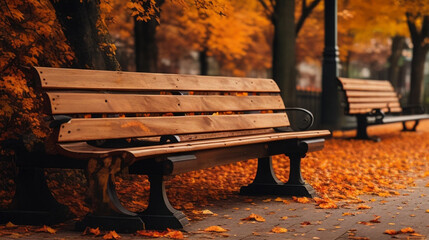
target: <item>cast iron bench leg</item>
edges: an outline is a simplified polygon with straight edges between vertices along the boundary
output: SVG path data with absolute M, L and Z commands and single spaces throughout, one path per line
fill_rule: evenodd
M 149 175 L 150 189 L 149 203 L 147 209 L 137 214 L 142 219 L 145 224 L 146 229 L 150 229 L 163 230 L 169 228 L 174 229 L 178 229 L 182 228 L 189 223 L 186 217 L 182 212 L 177 210 L 173 208 L 168 199 L 166 194 L 164 180 L 164 175 Z
M 17 175 L 15 179 L 16 185 L 15 194 L 9 209 L 0 211 L 0 225 L 9 222 L 21 225 L 50 225 L 59 223 L 74 217 L 74 215 L 69 211 L 68 207 L 57 202 L 55 198 L 52 195 L 47 185 L 43 169 L 30 166 L 26 166 L 24 167 L 19 167 Z
M 82 231 L 87 227 L 95 228 L 99 227 L 104 230 L 114 230 L 118 232 L 132 233 L 133 232 L 144 229 L 144 224 L 137 214 L 127 210 L 121 204 L 116 193 L 114 181 L 113 181 L 115 174 L 121 171 L 122 158 L 119 156 L 115 156 L 102 159 L 90 159 L 88 163 L 87 172 L 89 202 L 94 212 L 87 214 L 82 221 L 76 223 L 76 229 Z
M 419 123 L 419 120 L 415 120 L 414 123 L 413 127 L 411 128 L 407 128 L 405 120 L 404 122 L 402 122 L 403 129 L 401 130 L 403 131 L 416 131 L 416 129 Z
M 367 133 L 368 122 L 367 121 L 367 116 L 365 115 L 357 115 L 357 133 L 355 139 L 362 140 L 371 140 L 376 142 L 380 142 L 380 138 L 376 137 L 369 137 Z
M 273 170 L 272 166 L 271 157 L 259 158 L 258 161 L 258 167 L 256 176 L 253 182 L 247 186 L 243 186 L 240 190 L 240 194 L 245 195 L 272 195 L 295 196 L 302 196 L 313 197 L 317 196 L 315 190 L 308 184 L 304 181 L 301 175 L 300 166 L 300 161 L 303 154 L 289 154 L 290 162 L 290 172 L 289 181 L 286 183 L 281 182 L 276 176 Z

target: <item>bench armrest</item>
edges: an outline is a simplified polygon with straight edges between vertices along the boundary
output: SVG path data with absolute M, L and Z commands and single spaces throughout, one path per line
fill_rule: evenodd
M 314 118 L 313 114 L 309 111 L 303 108 L 293 107 L 289 108 L 284 109 L 288 115 L 290 123 L 290 127 L 295 131 L 301 131 L 309 129 L 313 124 L 314 122 Z M 300 112 L 305 114 L 305 116 L 301 117 L 291 115 L 288 113 L 292 113 L 293 112 Z M 276 128 L 276 130 L 280 131 L 284 131 L 284 130 L 280 128 Z
M 385 113 L 380 109 L 374 109 L 369 113 L 367 114 L 368 116 L 375 117 L 375 122 L 378 123 L 382 123 L 383 118 L 385 117 Z
M 61 124 L 69 122 L 72 118 L 70 116 L 62 115 L 52 115 L 54 116 L 49 116 L 46 118 L 45 119 L 46 121 L 50 121 L 49 127 L 52 128 L 56 128 L 60 126 L 61 126 Z

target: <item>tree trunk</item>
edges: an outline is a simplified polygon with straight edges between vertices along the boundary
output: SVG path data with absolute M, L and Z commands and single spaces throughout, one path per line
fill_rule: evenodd
M 388 79 L 392 84 L 395 89 L 397 89 L 399 84 L 399 77 L 400 65 L 401 65 L 399 60 L 400 60 L 402 56 L 402 52 L 404 49 L 406 45 L 405 41 L 405 37 L 401 36 L 396 36 L 392 38 L 391 55 L 390 55 L 388 60 L 389 64 L 388 73 Z
M 295 56 L 295 30 L 294 9 L 295 11 L 294 1 L 286 0 L 277 0 L 275 6 L 273 19 L 274 29 L 273 52 L 273 77 L 279 86 L 281 91 L 282 98 L 287 106 L 294 106 L 296 103 L 296 79 Z
M 203 50 L 199 52 L 199 56 L 200 70 L 200 75 L 208 75 L 208 62 L 207 53 L 207 49 L 203 49 Z
M 426 58 L 427 53 L 429 48 L 424 48 L 418 45 L 414 45 L 413 50 L 413 55 L 411 63 L 411 81 L 410 92 L 408 100 L 409 105 L 421 105 L 423 101 L 424 89 L 423 83 L 424 75 L 424 66 Z
M 135 24 L 134 28 L 135 34 L 135 43 L 136 65 L 136 70 L 140 72 L 157 72 L 158 50 L 156 42 L 156 29 L 158 25 L 157 21 L 154 18 L 146 22 L 135 20 Z
M 111 70 L 120 70 L 120 66 L 111 47 L 112 42 L 106 26 L 104 24 L 100 24 L 101 20 L 100 17 L 99 0 L 88 1 L 70 0 L 60 0 L 62 1 L 50 0 L 55 9 L 56 15 L 63 29 L 65 35 L 70 45 L 76 56 L 76 63 L 74 67 L 85 68 Z
M 413 45 L 413 53 L 411 65 L 411 84 L 410 89 L 409 100 L 408 104 L 413 105 L 421 105 L 423 101 L 424 85 L 423 86 L 424 70 L 424 65 L 426 58 L 426 56 L 429 51 L 429 42 L 426 40 L 429 39 L 429 15 L 425 15 L 420 19 L 416 16 L 410 13 L 406 13 L 407 21 Z M 422 20 L 421 26 L 419 29 L 416 21 Z
M 158 64 L 158 49 L 156 41 L 156 30 L 159 24 L 157 19 L 152 18 L 146 22 L 142 21 L 135 20 L 134 30 L 135 38 L 135 44 L 136 66 L 136 71 L 143 72 L 158 72 L 157 62 Z M 159 9 L 164 2 L 164 0 L 155 0 Z M 158 19 L 160 13 L 158 11 Z

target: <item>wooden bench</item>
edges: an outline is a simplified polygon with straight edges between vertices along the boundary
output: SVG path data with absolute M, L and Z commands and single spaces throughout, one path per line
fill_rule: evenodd
M 338 81 L 344 94 L 345 106 L 345 114 L 356 116 L 357 120 L 357 132 L 356 139 L 365 139 L 377 141 L 381 140 L 377 137 L 369 137 L 367 133 L 367 126 L 401 122 L 403 126 L 403 131 L 415 131 L 420 120 L 429 119 L 429 114 L 425 114 L 423 108 L 419 106 L 408 107 L 408 108 L 401 107 L 398 96 L 390 82 L 386 80 L 368 80 L 345 78 L 338 78 Z M 410 128 L 407 127 L 406 122 L 413 121 L 414 125 Z
M 188 223 L 186 216 L 171 206 L 167 198 L 164 185 L 165 176 L 173 175 L 259 157 L 257 173 L 253 183 L 240 189 L 241 194 L 258 195 L 278 195 L 315 196 L 313 188 L 302 179 L 300 168 L 300 162 L 307 152 L 322 150 L 324 146 L 324 138 L 330 134 L 328 130 L 292 131 L 277 84 L 272 79 L 261 79 L 122 72 L 35 67 L 35 81 L 39 82 L 43 91 L 46 109 L 51 121 L 52 133 L 46 142 L 47 156 L 43 156 L 40 167 L 81 168 L 85 169 L 88 185 L 88 194 L 91 212 L 81 221 L 77 223 L 77 228 L 96 227 L 124 232 L 132 232 L 143 228 L 143 223 L 149 229 L 181 228 Z M 121 205 L 115 192 L 114 175 L 125 171 L 134 174 L 147 174 L 150 182 L 150 197 L 147 209 L 138 213 L 130 212 Z M 290 174 L 288 183 L 280 182 L 273 173 L 270 156 L 285 153 L 290 159 Z M 23 202 L 35 193 L 29 193 L 20 197 Z M 31 179 L 21 189 L 28 189 Z M 20 215 L 23 222 L 29 214 Z M 34 207 L 39 211 L 47 207 Z M 51 200 L 52 196 L 45 192 Z

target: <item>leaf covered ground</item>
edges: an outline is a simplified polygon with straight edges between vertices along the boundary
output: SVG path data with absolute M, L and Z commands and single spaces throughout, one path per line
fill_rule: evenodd
M 313 200 L 303 198 L 268 198 L 263 201 L 284 202 L 316 203 L 319 208 L 341 208 L 343 204 L 356 203 L 356 208 L 364 210 L 370 207 L 360 199 L 360 195 L 375 195 L 379 197 L 386 197 L 398 195 L 401 190 L 413 186 L 415 180 L 429 176 L 429 121 L 421 121 L 418 132 L 401 132 L 401 124 L 394 124 L 369 128 L 369 134 L 381 137 L 382 141 L 378 143 L 368 141 L 348 140 L 354 133 L 353 131 L 341 132 L 334 132 L 333 138 L 326 141 L 324 150 L 309 154 L 302 161 L 303 176 L 316 190 L 321 197 Z M 256 167 L 256 159 L 188 173 L 173 177 L 167 181 L 167 190 L 169 198 L 175 208 L 182 210 L 193 220 L 198 220 L 213 214 L 207 207 L 216 204 L 216 200 L 239 198 L 238 193 L 240 186 L 249 184 L 255 175 Z M 48 179 L 49 185 L 58 201 L 69 206 L 74 213 L 80 217 L 85 215 L 89 210 L 84 200 L 86 191 L 85 180 L 81 171 L 77 170 L 48 170 Z M 124 205 L 132 211 L 140 211 L 147 206 L 149 184 L 145 176 L 126 175 L 117 177 L 117 190 Z M 13 180 L 3 177 L 12 174 L 11 167 L 2 167 L 2 176 L 0 180 L 1 208 L 6 207 L 10 202 L 13 195 Z M 289 162 L 287 158 L 277 155 L 274 159 L 274 168 L 277 175 L 281 180 L 286 181 L 288 176 Z M 360 224 L 372 224 L 379 219 L 375 218 Z M 284 229 L 273 227 L 272 232 L 284 232 Z M 249 219 L 260 219 L 259 216 L 252 216 L 246 213 Z M 162 233 L 176 237 L 176 232 L 167 232 Z M 403 230 L 396 229 L 385 233 L 398 233 Z M 96 230 L 88 230 L 89 234 Z

